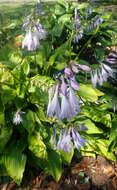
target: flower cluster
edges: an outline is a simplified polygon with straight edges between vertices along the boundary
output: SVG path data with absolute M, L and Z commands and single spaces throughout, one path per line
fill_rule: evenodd
M 104 81 L 106 82 L 110 76 L 111 77 L 114 78 L 115 72 L 116 72 L 115 69 L 110 66 L 110 64 L 114 64 L 116 61 L 116 56 L 117 55 L 113 54 L 112 55 L 110 54 L 111 57 L 110 57 L 106 59 L 105 60 L 102 64 L 101 62 L 99 67 L 95 69 L 90 69 L 92 68 L 87 65 L 83 65 L 79 64 L 76 62 L 75 61 L 74 65 L 78 70 L 82 72 L 89 73 L 91 77 L 91 81 L 93 86 L 96 87 L 97 85 L 97 84 L 101 86 L 102 86 Z M 113 57 L 111 56 L 114 55 L 115 57 Z
M 91 78 L 92 84 L 95 88 L 98 83 L 101 87 L 102 86 L 104 81 L 107 81 L 108 77 L 111 77 L 109 76 L 113 77 L 114 75 L 114 70 L 108 65 L 104 63 L 101 63 L 100 67 L 96 69 L 91 71 Z
M 54 138 L 53 136 L 54 141 L 54 145 L 55 145 L 57 150 L 61 151 L 62 149 L 65 152 L 71 152 L 73 148 L 73 147 L 77 149 L 78 151 L 81 147 L 85 146 L 86 142 L 86 141 L 79 133 L 77 127 L 73 128 L 69 127 L 70 128 L 66 128 L 63 132 L 63 129 L 60 130 L 60 134 L 58 142 L 56 142 L 56 135 L 54 132 Z M 85 128 L 86 130 L 86 127 Z
M 36 13 L 38 13 L 38 8 L 37 6 L 35 10 L 34 8 L 34 10 L 33 14 L 32 14 L 26 19 L 24 24 L 23 25 L 23 29 L 26 33 L 26 34 L 22 43 L 22 49 L 26 49 L 25 48 L 29 51 L 34 51 L 38 49 L 39 47 L 40 49 L 40 40 L 45 39 L 46 35 L 46 31 L 45 31 L 40 23 L 39 19 L 37 18 L 36 17 Z
M 20 125 L 18 124 L 22 123 L 23 119 L 22 121 L 22 116 L 20 116 L 26 112 L 23 112 L 18 110 L 14 115 L 13 119 L 13 123 L 16 125 Z
M 75 9 L 74 13 L 75 11 L 74 15 L 74 27 L 75 31 L 74 40 L 73 38 L 74 43 L 78 43 L 81 38 L 82 40 L 83 34 L 84 33 L 82 27 L 80 26 L 80 22 L 78 16 L 77 8 L 75 8 Z
M 41 24 L 35 24 L 33 28 L 32 26 L 27 32 L 22 43 L 22 49 L 26 49 L 25 48 L 29 51 L 33 51 L 37 50 L 40 46 L 40 40 L 45 38 L 46 37 L 46 33 L 44 29 L 43 29 Z
M 104 22 L 104 19 L 102 17 L 96 16 L 95 16 L 93 20 L 93 22 L 92 20 L 90 25 L 89 23 L 88 30 L 90 31 L 96 29 L 100 24 Z
M 73 64 L 72 65 L 72 71 L 71 69 L 66 67 L 64 70 L 64 75 L 62 75 L 59 82 L 56 86 L 56 88 L 54 92 L 54 96 L 52 98 L 52 93 L 53 89 L 51 88 L 50 87 L 49 94 L 49 100 L 47 112 L 47 116 L 52 117 L 54 114 L 55 113 L 57 119 L 62 119 L 67 118 L 71 120 L 73 116 L 77 115 L 81 111 L 79 106 L 78 101 L 75 95 L 74 90 L 76 90 L 76 92 L 79 88 L 79 86 L 75 78 L 75 76 L 78 72 L 78 71 L 77 67 Z

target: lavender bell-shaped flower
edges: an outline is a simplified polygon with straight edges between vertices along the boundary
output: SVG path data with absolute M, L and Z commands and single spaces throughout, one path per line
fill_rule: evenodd
M 70 83 L 71 87 L 75 90 L 78 90 L 79 88 L 79 86 L 75 78 L 76 77 L 72 75 L 71 77 L 70 75 Z
M 88 9 L 89 15 L 91 15 L 93 10 L 92 11 L 92 7 L 89 7 L 89 11 Z
M 77 8 L 75 8 L 74 13 L 74 25 L 75 29 L 78 29 L 79 27 L 79 21 L 78 17 Z
M 21 113 L 22 114 L 26 113 L 18 110 L 15 114 L 13 118 L 13 123 L 16 125 L 20 125 L 18 124 L 22 123 L 23 119 L 22 121 Z
M 108 75 L 108 74 L 102 64 L 101 70 L 101 74 L 103 78 L 104 81 L 107 81 Z
M 59 85 L 57 84 L 54 96 L 52 100 L 52 102 L 50 96 L 49 97 L 49 101 L 48 105 L 47 114 L 49 117 L 52 117 L 54 113 L 55 113 L 58 120 L 60 116 L 60 107 L 58 97 L 58 93 Z
M 35 47 L 34 48 L 34 44 L 32 32 L 30 28 L 28 32 L 27 32 L 22 44 L 22 49 L 27 48 L 28 51 L 33 51 Z
M 109 76 L 113 77 L 113 69 L 110 68 L 112 67 L 107 66 L 109 65 L 103 64 L 104 69 L 107 71 Z
M 74 65 L 76 64 L 72 64 L 72 71 L 77 74 L 78 72 L 78 68 Z
M 78 132 L 77 128 L 74 128 L 72 131 L 72 138 L 74 143 L 74 147 L 79 150 L 81 147 L 85 146 L 86 142 L 87 141 L 83 138 L 81 136 Z
M 29 41 L 32 40 L 32 33 L 30 29 L 26 34 L 22 43 L 22 49 L 27 48 L 28 44 L 28 39 Z
M 71 76 L 71 72 L 70 68 L 66 67 L 64 71 L 65 73 L 68 77 Z
M 74 116 L 81 112 L 78 102 L 77 98 L 76 97 L 72 88 L 70 86 L 69 89 L 69 101 L 71 106 L 72 112 Z
M 43 29 L 41 24 L 38 24 L 37 28 L 39 33 L 38 36 L 39 34 L 39 39 L 42 40 L 40 39 L 45 39 L 46 35 L 46 31 Z
M 73 148 L 71 138 L 70 134 L 71 130 L 71 129 L 69 128 L 70 129 L 66 129 L 63 135 L 61 130 L 60 135 L 60 137 L 58 142 L 57 147 L 58 150 L 62 150 L 66 152 L 71 152 L 72 150 L 72 146 Z
M 103 78 L 100 70 L 98 70 L 98 80 L 97 81 L 100 86 L 104 85 L 103 84 Z
M 40 48 L 39 34 L 37 33 L 40 33 L 36 30 L 34 30 L 33 34 L 33 38 L 35 50 L 39 48 Z
M 67 118 L 71 120 L 73 115 L 72 109 L 67 96 L 62 94 L 61 92 L 61 99 L 62 97 L 61 104 L 61 111 L 60 118 L 62 119 Z
M 97 68 L 96 70 L 91 72 L 91 78 L 92 84 L 95 88 L 96 87 L 98 79 Z
M 91 68 L 89 66 L 85 65 L 77 64 L 78 68 L 85 72 L 90 72 L 91 70 Z
M 62 78 L 61 91 L 64 96 L 66 96 L 67 90 L 67 86 L 65 82 L 64 78 Z

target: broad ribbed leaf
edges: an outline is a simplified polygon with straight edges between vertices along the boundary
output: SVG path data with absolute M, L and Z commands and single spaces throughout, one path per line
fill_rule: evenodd
M 23 64 L 23 70 L 25 75 L 28 75 L 30 71 L 30 66 L 28 62 L 26 61 L 24 61 Z
M 18 149 L 14 147 L 12 150 L 10 150 L 2 156 L 2 163 L 5 167 L 8 174 L 15 182 L 16 183 L 19 185 L 21 182 L 23 175 L 24 169 L 25 171 L 26 159 L 26 155 L 22 154 Z
M 115 140 L 117 140 L 117 120 L 113 120 L 112 123 L 112 127 L 110 133 L 110 138 L 109 139 L 110 143 Z
M 60 178 L 62 174 L 62 163 L 60 154 L 52 150 L 49 150 L 48 153 L 48 160 L 47 164 L 46 169 L 53 177 L 57 182 Z
M 30 133 L 34 130 L 35 124 L 35 117 L 34 112 L 33 112 L 30 110 L 29 109 L 25 115 L 24 114 L 23 124 L 24 128 Z
M 10 126 L 8 127 L 2 126 L 0 130 L 0 152 L 3 150 L 10 138 L 12 134 L 13 130 Z
M 103 130 L 97 127 L 90 119 L 85 119 L 87 120 L 84 120 L 80 123 L 82 123 L 86 126 L 88 130 L 86 131 L 88 135 L 89 134 L 102 134 L 103 132 Z
M 96 141 L 96 143 L 99 149 L 102 156 L 104 156 L 109 159 L 114 161 L 117 160 L 117 159 L 113 152 L 109 152 L 108 149 L 109 145 L 109 141 L 108 140 L 100 139 Z
M 70 164 L 71 161 L 74 154 L 74 150 L 73 147 L 71 152 L 67 152 L 61 151 L 60 152 L 62 159 L 62 161 L 66 164 Z
M 47 157 L 46 146 L 41 139 L 40 134 L 38 133 L 34 133 L 36 134 L 30 134 L 28 138 L 29 145 L 29 149 L 32 151 L 35 156 L 41 159 L 46 159 Z
M 94 102 L 98 100 L 98 96 L 102 96 L 104 94 L 100 92 L 99 94 L 99 91 L 94 89 L 92 86 L 93 85 L 86 84 L 88 85 L 82 84 L 80 84 L 80 87 L 78 92 L 81 97 L 86 101 Z

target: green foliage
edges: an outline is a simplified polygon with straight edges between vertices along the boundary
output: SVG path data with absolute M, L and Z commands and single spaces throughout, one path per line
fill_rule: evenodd
M 48 153 L 48 160 L 46 164 L 46 168 L 47 172 L 48 172 L 53 176 L 56 181 L 58 181 L 60 178 L 62 174 L 62 163 L 60 154 L 52 150 L 51 149 Z
M 64 128 L 68 125 L 72 126 L 83 124 L 87 127 L 87 131 L 79 131 L 86 138 L 87 142 L 85 147 L 81 149 L 81 155 L 94 156 L 94 157 L 98 154 L 112 160 L 116 160 L 115 151 L 117 147 L 117 138 L 116 134 L 117 128 L 117 111 L 116 106 L 113 106 L 113 102 L 116 102 L 116 96 L 117 88 L 114 79 L 104 83 L 102 87 L 93 88 L 90 82 L 89 75 L 85 79 L 85 74 L 79 71 L 78 76 L 76 77 L 79 84 L 79 90 L 76 94 L 78 98 L 81 109 L 81 113 L 75 117 L 68 124 L 68 121 L 57 121 L 56 118 L 51 118 L 46 117 L 48 101 L 48 91 L 51 86 L 56 83 L 55 79 L 58 73 L 62 71 L 67 66 L 71 67 L 71 62 L 77 62 L 82 65 L 84 64 L 89 66 L 92 68 L 97 68 L 100 62 L 101 62 L 107 57 L 109 52 L 108 49 L 117 43 L 117 34 L 114 26 L 113 28 L 112 16 L 108 13 L 104 15 L 101 15 L 101 10 L 94 8 L 93 13 L 85 22 L 84 15 L 84 11 L 88 10 L 89 4 L 85 3 L 80 4 L 76 3 L 70 3 L 64 0 L 58 0 L 54 5 L 43 4 L 45 13 L 40 19 L 47 30 L 47 36 L 45 40 L 41 42 L 40 49 L 35 52 L 22 52 L 20 45 L 16 46 L 17 39 L 15 37 L 19 36 L 18 39 L 23 38 L 21 27 L 24 13 L 19 8 L 19 16 L 13 14 L 16 18 L 16 20 L 12 19 L 10 23 L 5 23 L 0 31 L 0 115 L 0 177 L 4 173 L 12 178 L 18 185 L 21 183 L 26 164 L 30 167 L 32 165 L 37 168 L 40 168 L 50 174 L 57 181 L 59 180 L 62 174 L 62 164 L 69 164 L 72 160 L 73 156 L 78 155 L 78 151 L 74 152 L 74 148 L 69 154 L 63 151 L 54 150 L 57 148 L 52 146 L 52 134 L 53 126 L 56 126 L 57 138 L 57 142 L 60 134 L 60 127 Z M 77 44 L 73 43 L 74 29 L 74 8 L 78 8 L 80 21 L 85 28 L 83 38 Z M 97 15 L 102 16 L 105 20 L 96 29 L 89 31 L 88 28 L 92 20 Z M 14 122 L 14 117 L 16 113 L 20 114 L 22 121 L 16 126 Z M 27 8 L 32 10 L 32 6 Z M 16 41 L 14 45 L 14 37 Z
M 9 176 L 11 176 L 18 185 L 20 184 L 23 176 L 23 173 L 25 169 L 26 159 L 26 155 L 23 154 L 16 148 L 14 146 L 12 150 L 8 150 L 8 152 L 4 153 L 1 158 L 1 164 L 3 164 L 4 165 Z

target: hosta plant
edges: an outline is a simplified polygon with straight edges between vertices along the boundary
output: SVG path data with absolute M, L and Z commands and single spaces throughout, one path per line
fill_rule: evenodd
M 116 63 L 117 57 L 115 53 L 111 52 L 111 47 L 116 44 L 116 32 L 111 23 L 111 15 L 95 8 L 92 4 L 69 3 L 65 1 L 58 1 L 53 5 L 44 3 L 35 5 L 35 8 L 31 9 L 29 15 L 25 14 L 24 22 L 20 32 L 19 37 L 15 37 L 15 44 L 11 39 L 0 51 L 0 176 L 10 176 L 18 185 L 21 183 L 24 171 L 26 166 L 38 169 L 40 168 L 54 177 L 55 180 L 59 180 L 62 174 L 62 168 L 63 164 L 70 164 L 73 157 L 80 155 L 95 156 L 99 154 L 111 160 L 116 160 L 115 150 L 117 146 L 116 139 L 117 122 L 116 81 Z

